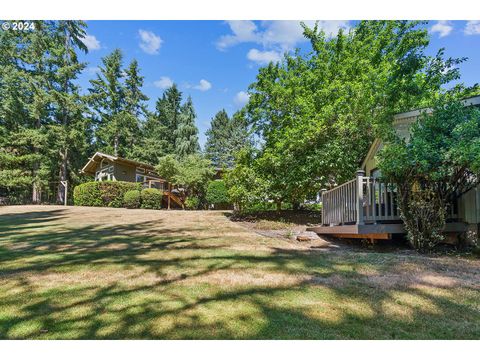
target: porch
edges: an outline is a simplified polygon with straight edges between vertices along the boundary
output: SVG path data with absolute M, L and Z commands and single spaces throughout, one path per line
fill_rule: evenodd
M 309 230 L 321 234 L 345 238 L 389 239 L 395 234 L 404 234 L 405 230 L 399 214 L 397 198 L 397 190 L 395 184 L 384 182 L 377 178 L 365 176 L 364 170 L 358 170 L 355 179 L 322 193 L 322 219 L 321 226 L 309 228 Z M 444 232 L 461 232 L 467 230 L 467 225 L 459 220 L 457 214 L 458 210 L 457 201 L 450 206 L 448 219 Z

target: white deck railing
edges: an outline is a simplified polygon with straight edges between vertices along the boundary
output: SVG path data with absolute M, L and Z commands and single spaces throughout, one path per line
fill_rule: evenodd
M 370 177 L 366 177 L 364 171 L 357 171 L 356 179 L 347 182 L 328 191 L 322 192 L 322 224 L 328 226 L 354 224 L 361 225 L 382 222 L 384 223 L 400 221 L 397 198 L 397 190 L 395 184 L 384 182 L 379 179 Z M 457 206 L 451 205 L 448 210 L 448 219 L 457 219 Z
M 357 178 L 332 189 L 322 193 L 322 225 L 331 225 L 358 224 L 384 222 L 392 222 L 399 221 L 400 219 L 397 207 L 396 188 L 394 184 L 387 183 L 383 182 L 378 179 L 364 176 L 364 171 L 357 171 Z

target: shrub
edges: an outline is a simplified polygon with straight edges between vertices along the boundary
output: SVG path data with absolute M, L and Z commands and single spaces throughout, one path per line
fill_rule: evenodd
M 101 195 L 99 186 L 100 182 L 89 182 L 78 185 L 74 189 L 74 205 L 79 206 L 102 206 L 104 205 L 101 198 Z
M 104 181 L 100 183 L 100 187 L 101 195 L 103 203 L 110 207 L 114 207 L 118 208 L 123 206 L 124 195 L 127 191 L 134 190 L 141 190 L 141 184 L 137 183 L 118 181 Z
M 102 182 L 89 182 L 76 186 L 74 190 L 74 204 L 78 206 L 97 206 L 118 207 L 122 207 L 123 205 L 124 194 L 128 191 L 133 190 L 141 190 L 141 184 L 137 183 L 117 181 L 104 181 Z
M 161 205 L 163 196 L 163 193 L 157 189 L 151 188 L 147 188 L 149 189 L 143 189 L 141 192 L 141 207 L 145 209 L 161 209 Z
M 303 204 L 302 207 L 304 210 L 315 211 L 321 211 L 322 209 L 322 204 L 320 203 L 312 203 L 310 204 Z
M 193 197 L 189 197 L 186 199 L 184 204 L 186 209 L 190 210 L 194 210 L 198 209 L 198 208 L 200 201 L 198 197 L 197 197 L 191 196 Z
M 125 192 L 124 196 L 123 205 L 128 208 L 139 208 L 141 203 L 141 196 L 140 191 L 136 190 L 130 190 L 126 192 Z
M 213 180 L 208 185 L 206 196 L 207 202 L 214 205 L 216 207 L 225 207 L 229 205 L 229 200 L 228 191 L 225 184 L 224 180 Z

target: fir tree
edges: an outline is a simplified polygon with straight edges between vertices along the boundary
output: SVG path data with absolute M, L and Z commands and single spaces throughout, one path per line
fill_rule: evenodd
M 148 111 L 145 103 L 149 98 L 143 93 L 141 89 L 143 86 L 144 81 L 144 77 L 140 75 L 140 71 L 137 60 L 133 60 L 125 71 L 125 107 L 127 111 L 138 119 L 145 116 Z
M 200 151 L 198 136 L 198 130 L 195 124 L 195 120 L 196 116 L 191 97 L 189 97 L 186 102 L 181 108 L 181 112 L 178 120 L 177 128 L 174 133 L 175 135 L 175 154 L 180 157 L 184 157 L 187 155 L 194 154 Z
M 24 32 L 6 31 L 0 32 L 0 84 L 1 89 L 0 126 L 4 135 L 0 140 L 1 165 L 0 170 L 0 185 L 8 190 L 26 190 L 27 182 L 32 188 L 32 202 L 37 203 L 41 201 L 41 187 L 47 182 L 48 170 L 45 153 L 48 148 L 46 137 L 51 120 L 50 105 L 51 100 L 50 91 L 50 82 L 52 73 L 49 66 L 49 46 L 53 32 L 54 22 L 45 22 L 40 21 L 35 22 L 36 30 L 32 32 Z
M 228 149 L 230 153 L 230 165 L 233 165 L 233 160 L 241 149 L 252 146 L 252 141 L 248 127 L 248 124 L 245 113 L 245 110 L 241 110 L 236 112 L 232 117 L 230 123 L 230 138 Z
M 65 200 L 65 188 L 62 183 L 76 176 L 75 172 L 70 169 L 72 158 L 77 164 L 76 169 L 85 159 L 85 154 L 87 147 L 87 136 L 88 121 L 83 114 L 86 112 L 86 105 L 79 88 L 74 82 L 81 71 L 85 68 L 85 64 L 78 61 L 76 50 L 78 49 L 86 53 L 88 49 L 82 41 L 85 36 L 85 23 L 81 21 L 59 21 L 50 50 L 53 55 L 54 74 L 52 78 L 53 86 L 53 96 L 55 127 L 52 147 L 58 157 L 58 174 L 57 201 L 62 204 Z
M 96 115 L 97 127 L 95 135 L 98 143 L 98 148 L 108 153 L 112 153 L 116 156 L 125 156 L 128 148 L 130 148 L 138 131 L 138 119 L 131 113 L 139 109 L 131 103 L 127 104 L 127 95 L 130 91 L 123 83 L 124 72 L 122 68 L 122 54 L 120 50 L 116 49 L 109 55 L 102 59 L 103 66 L 100 67 L 100 74 L 98 74 L 96 79 L 90 81 L 92 86 L 89 90 L 92 107 Z
M 212 161 L 215 166 L 220 167 L 229 167 L 233 166 L 235 155 L 241 149 L 250 143 L 248 129 L 244 111 L 240 111 L 234 114 L 231 120 L 224 109 L 215 115 L 211 122 L 210 129 L 206 131 L 207 139 L 205 149 L 207 157 Z
M 230 129 L 230 120 L 226 111 L 223 109 L 212 118 L 210 128 L 206 131 L 207 141 L 205 147 L 205 151 L 207 158 L 209 158 L 216 167 L 224 167 L 228 166 L 229 160 L 229 155 L 227 152 L 227 147 L 229 139 Z
M 159 98 L 156 104 L 156 115 L 160 124 L 166 128 L 165 139 L 167 141 L 168 145 L 167 153 L 174 153 L 175 149 L 175 132 L 177 129 L 181 110 L 182 94 L 174 83 L 172 87 L 168 88 L 160 99 Z

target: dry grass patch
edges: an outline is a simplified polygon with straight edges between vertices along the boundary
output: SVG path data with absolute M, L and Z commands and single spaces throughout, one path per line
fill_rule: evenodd
M 479 261 L 444 257 L 432 258 L 411 254 L 365 251 L 334 247 L 320 248 L 315 240 L 307 244 L 274 237 L 266 237 L 227 218 L 222 211 L 165 211 L 43 206 L 0 207 L 0 338 L 17 339 L 99 339 L 103 338 L 222 339 L 278 339 L 291 338 L 308 339 L 477 338 L 480 331 Z

